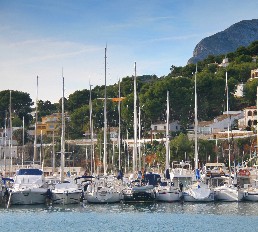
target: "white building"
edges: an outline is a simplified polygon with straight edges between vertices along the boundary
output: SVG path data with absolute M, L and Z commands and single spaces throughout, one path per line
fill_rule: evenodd
M 208 135 L 219 132 L 228 130 L 228 125 L 230 122 L 230 128 L 232 124 L 233 126 L 234 121 L 243 118 L 243 111 L 229 111 L 229 113 L 230 119 L 224 111 L 223 115 L 217 117 L 213 120 L 209 121 L 202 121 L 198 123 L 198 133 L 201 134 Z
M 155 138 L 159 134 L 165 136 L 166 130 L 166 126 L 167 126 L 166 122 L 156 122 L 151 125 L 151 129 L 152 137 Z M 169 132 L 177 132 L 181 130 L 181 124 L 180 126 L 179 121 L 171 121 L 169 124 Z
M 221 64 L 217 65 L 220 67 L 227 67 L 229 64 L 228 58 L 224 58 Z
M 239 85 L 238 83 L 236 90 L 234 94 L 235 97 L 243 97 L 244 96 L 243 92 L 245 84 L 244 83 L 240 83 Z
M 243 113 L 243 117 L 240 121 L 239 119 L 239 128 L 245 129 L 247 127 L 255 127 L 256 129 L 257 123 L 257 110 L 256 106 L 250 106 L 252 107 L 248 107 L 244 109 Z

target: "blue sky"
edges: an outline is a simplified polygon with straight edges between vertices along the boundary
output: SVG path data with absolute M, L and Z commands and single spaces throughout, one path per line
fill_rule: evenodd
M 107 84 L 114 84 L 122 77 L 134 75 L 134 62 L 137 62 L 137 75 L 155 74 L 159 77 L 169 73 L 171 65 L 184 66 L 191 57 L 196 44 L 206 37 L 224 30 L 233 24 L 243 20 L 258 18 L 258 7 L 257 0 L 219 0 L 213 1 L 199 0 L 53 0 L 0 0 L 0 91 L 8 89 L 17 90 L 29 93 L 34 102 L 36 98 L 36 76 L 39 76 L 38 98 L 44 100 L 49 100 L 54 103 L 62 96 L 62 67 L 65 80 L 65 97 L 77 90 L 89 89 L 89 82 L 94 86 L 104 84 L 104 51 L 107 43 Z

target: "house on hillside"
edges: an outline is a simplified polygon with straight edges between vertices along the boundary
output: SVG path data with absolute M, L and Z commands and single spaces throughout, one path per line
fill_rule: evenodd
M 151 124 L 151 137 L 154 139 L 158 138 L 156 137 L 160 137 L 164 138 L 166 134 L 166 126 L 167 126 L 166 122 L 165 122 L 161 121 L 163 122 L 158 122 Z M 177 132 L 181 130 L 181 126 L 179 122 L 180 121 L 171 121 L 169 124 L 169 132 Z
M 254 128 L 256 128 L 257 124 L 257 107 L 255 106 L 251 106 L 246 108 L 243 110 L 243 117 L 240 121 L 239 119 L 239 125 L 238 123 L 239 128 L 244 129 L 247 127 Z
M 234 94 L 234 96 L 237 98 L 245 96 L 244 95 L 243 91 L 244 89 L 244 85 L 246 84 L 243 83 L 241 83 L 237 85 L 236 90 Z
M 224 68 L 228 66 L 229 64 L 228 58 L 224 58 L 221 64 L 217 65 L 220 67 L 224 67 Z
M 201 121 L 198 123 L 198 127 L 197 131 L 199 134 L 208 135 L 214 134 L 219 132 L 228 130 L 228 124 L 230 119 L 230 127 L 233 125 L 234 121 L 243 118 L 243 112 L 241 111 L 229 111 L 229 118 L 225 111 L 222 116 L 221 115 L 217 117 L 213 120 L 209 121 Z
M 52 113 L 54 114 L 44 116 L 41 118 L 41 122 L 38 122 L 37 124 L 37 128 L 36 132 L 37 136 L 43 135 L 47 135 L 48 137 L 52 137 L 54 133 L 54 136 L 60 136 L 61 130 L 61 126 L 62 114 L 60 113 Z M 33 128 L 29 131 L 29 135 L 31 136 L 34 136 L 35 132 L 34 125 L 32 125 L 31 128 Z M 70 120 L 70 119 L 67 113 L 65 113 L 65 120 L 69 122 Z
M 235 97 L 243 97 L 244 95 L 243 91 L 244 89 L 245 84 L 244 83 L 240 83 L 236 86 L 236 90 L 234 94 Z M 253 79 L 258 78 L 258 69 L 253 69 L 255 70 L 251 70 L 251 74 L 249 79 L 248 80 L 248 81 L 252 81 Z
M 251 75 L 250 79 L 253 79 L 258 78 L 258 69 L 253 69 L 255 70 L 251 70 Z

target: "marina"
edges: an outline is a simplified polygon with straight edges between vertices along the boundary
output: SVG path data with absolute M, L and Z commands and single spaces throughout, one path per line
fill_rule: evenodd
M 96 232 L 187 232 L 191 231 L 224 232 L 258 231 L 258 28 L 258 19 L 251 19 L 258 5 L 234 0 L 240 3 L 194 1 L 190 4 L 179 1 L 85 1 L 49 0 L 38 2 L 29 0 L 19 1 L 0 3 L 2 24 L 1 55 L 0 125 L 0 232 L 10 231 L 17 232 Z M 182 58 L 188 56 L 190 47 L 195 44 L 192 58 L 182 67 Z

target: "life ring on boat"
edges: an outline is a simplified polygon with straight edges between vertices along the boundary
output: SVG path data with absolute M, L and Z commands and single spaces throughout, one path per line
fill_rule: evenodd
M 245 173 L 246 176 L 249 176 L 250 175 L 250 171 L 248 170 L 246 170 Z

